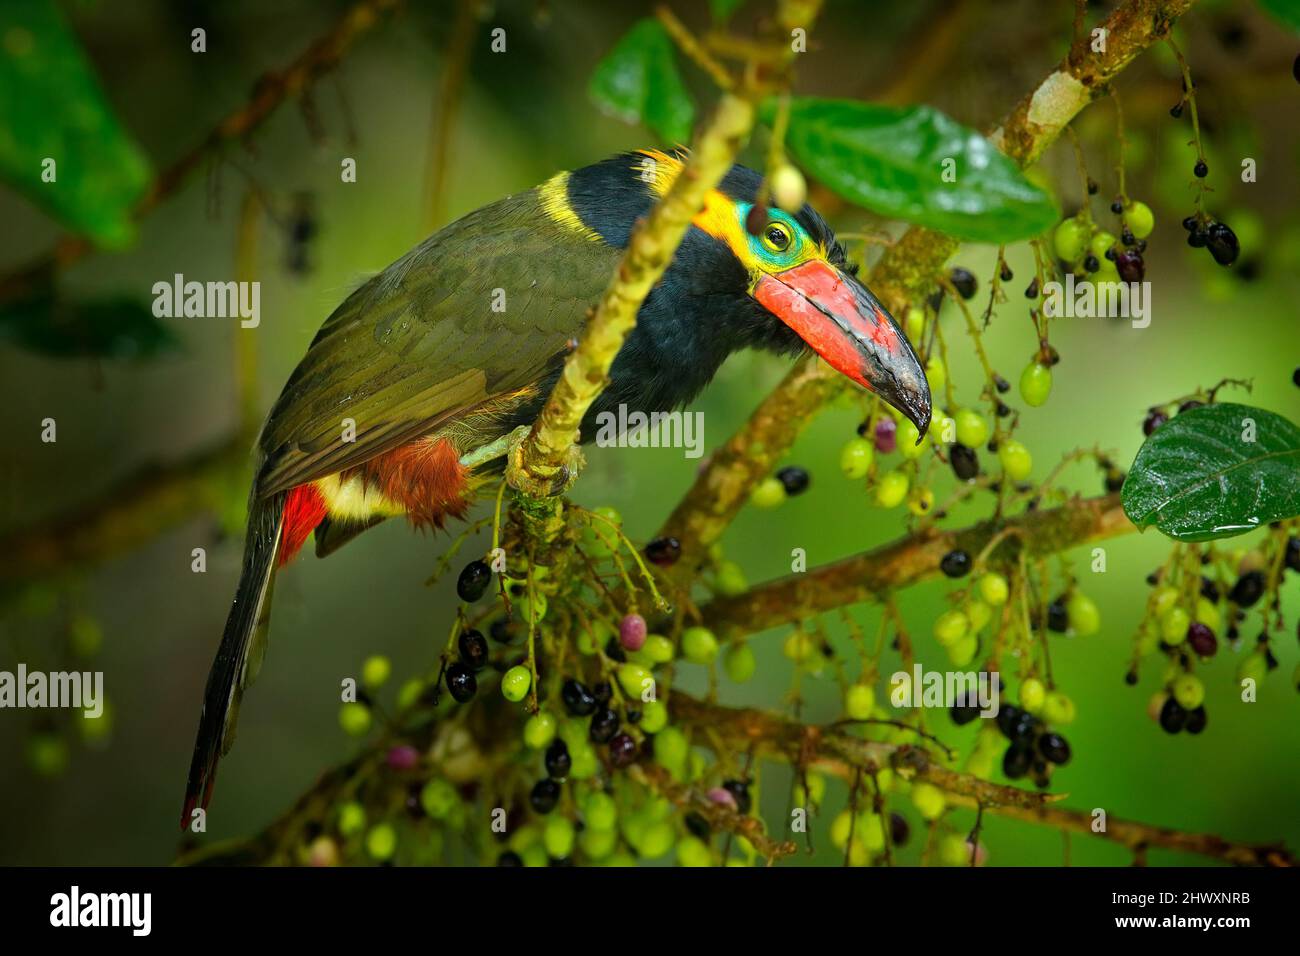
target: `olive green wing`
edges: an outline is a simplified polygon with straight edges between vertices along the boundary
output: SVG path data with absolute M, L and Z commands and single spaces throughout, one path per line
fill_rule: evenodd
M 541 210 L 535 190 L 496 202 L 446 227 L 355 291 L 327 320 L 282 391 L 265 424 L 259 446 L 264 456 L 257 492 L 266 496 L 359 465 L 494 399 L 538 382 L 558 363 L 584 323 L 587 310 L 598 299 L 618 261 L 618 250 L 557 224 Z

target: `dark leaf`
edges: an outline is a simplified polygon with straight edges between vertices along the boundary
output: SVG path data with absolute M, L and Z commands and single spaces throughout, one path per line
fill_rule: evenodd
M 114 298 L 81 303 L 59 302 L 47 294 L 8 305 L 0 310 L 0 341 L 54 358 L 66 358 L 91 356 L 105 358 L 146 358 L 177 348 L 178 342 L 171 329 L 159 322 L 148 306 L 129 298 Z

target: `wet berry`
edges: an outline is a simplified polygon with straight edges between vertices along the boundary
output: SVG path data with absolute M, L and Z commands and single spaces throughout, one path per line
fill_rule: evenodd
M 619 716 L 612 710 L 607 708 L 598 710 L 592 718 L 589 729 L 589 733 L 591 740 L 597 743 L 607 743 L 616 735 L 620 727 Z
M 977 453 L 973 449 L 961 444 L 954 444 L 950 450 L 950 461 L 953 472 L 958 479 L 965 481 L 975 478 L 979 472 L 979 465 Z
M 810 477 L 807 470 L 798 466 L 788 466 L 781 469 L 776 473 L 776 477 L 782 484 L 787 495 L 796 496 L 806 491 L 810 483 Z
M 448 667 L 445 676 L 446 685 L 452 697 L 458 702 L 464 703 L 473 698 L 477 689 L 477 683 L 473 671 L 463 663 L 457 661 Z
M 1027 299 L 1034 299 L 1038 297 L 1039 291 L 1039 284 L 1038 279 L 1036 276 L 1027 287 L 1024 294 Z
M 1205 178 L 1208 174 L 1208 167 L 1204 160 L 1198 160 L 1193 169 L 1194 175 L 1198 178 Z
M 561 689 L 561 698 L 568 713 L 573 716 L 589 716 L 595 711 L 598 702 L 587 687 L 575 679 L 569 679 L 564 682 Z
M 1243 608 L 1248 608 L 1256 604 L 1263 594 L 1265 583 L 1263 571 L 1253 570 L 1241 575 L 1229 593 L 1229 600 Z
M 955 267 L 950 271 L 949 280 L 963 299 L 969 300 L 975 296 L 978 286 L 977 279 L 970 270 L 960 267 Z
M 670 566 L 676 563 L 681 554 L 681 543 L 676 537 L 667 536 L 654 538 L 646 546 L 645 551 L 647 559 L 652 563 L 661 566 Z
M 620 620 L 619 635 L 619 643 L 625 650 L 634 652 L 639 650 L 644 646 L 647 635 L 647 626 L 644 618 L 639 614 L 628 614 Z
M 529 801 L 532 808 L 536 813 L 544 815 L 550 813 L 555 807 L 558 802 L 561 789 L 559 783 L 552 779 L 547 778 L 537 782 L 530 792 Z
M 612 698 L 613 694 L 613 689 L 611 683 L 602 681 L 595 684 L 592 688 L 592 694 L 599 706 L 603 707 L 607 705 Z
M 1183 103 L 1181 102 L 1170 109 L 1170 114 L 1174 119 L 1180 118 L 1183 112 Z
M 888 417 L 883 417 L 876 422 L 873 438 L 876 451 L 885 454 L 893 452 L 897 445 L 897 426 L 894 420 Z
M 1000 280 L 1007 283 L 1013 279 L 1013 273 L 1009 266 L 1003 263 L 1000 273 Z
M 1142 256 L 1134 250 L 1126 250 L 1118 255 L 1116 259 L 1116 268 L 1122 280 L 1127 283 L 1140 282 L 1144 279 L 1145 265 Z
M 972 561 L 969 553 L 960 549 L 955 549 L 944 555 L 940 563 L 940 568 L 945 575 L 951 578 L 963 577 L 971 571 Z
M 1003 394 L 1009 391 L 1011 386 L 1009 382 L 1004 378 L 1001 375 L 995 374 L 993 379 L 995 387 L 998 393 Z
M 1059 734 L 1050 732 L 1041 736 L 1038 740 L 1038 749 L 1042 756 L 1047 760 L 1056 765 L 1063 765 L 1068 763 L 1071 757 L 1071 749 L 1065 738 Z
M 1025 776 L 1029 772 L 1033 759 L 1032 750 L 1027 746 L 1013 744 L 1006 752 L 1003 759 L 1002 767 L 1004 775 L 1009 779 L 1018 779 Z
M 1200 706 L 1188 713 L 1184 726 L 1184 730 L 1188 733 L 1194 735 L 1200 734 L 1205 728 L 1207 723 L 1207 715 L 1204 707 Z
M 747 782 L 731 779 L 723 782 L 722 787 L 734 799 L 738 812 L 742 814 L 748 814 L 752 805 L 752 800 Z
M 563 740 L 556 738 L 548 747 L 544 756 L 544 763 L 548 776 L 556 780 L 564 780 L 568 775 L 572 766 L 572 759 L 568 748 Z
M 617 768 L 622 768 L 630 765 L 636 759 L 638 747 L 636 741 L 628 734 L 622 733 L 615 736 L 609 743 L 609 751 L 611 763 Z
M 1116 215 L 1121 215 L 1124 210 L 1123 202 L 1120 198 L 1116 198 L 1110 205 L 1110 211 Z
M 491 569 L 486 562 L 480 560 L 469 563 L 462 569 L 457 582 L 457 593 L 461 600 L 468 602 L 474 602 L 480 599 L 486 591 L 492 577 Z
M 1215 222 L 1209 226 L 1206 241 L 1206 245 L 1216 262 L 1221 265 L 1230 265 L 1237 259 L 1240 249 L 1237 237 L 1231 228 L 1221 222 Z
M 1096 273 L 1100 268 L 1100 263 L 1096 256 L 1090 254 L 1084 258 L 1083 265 L 1085 270 L 1090 273 Z
M 458 639 L 458 650 L 461 661 L 467 666 L 475 671 L 481 670 L 488 663 L 489 655 L 489 649 L 488 644 L 482 633 L 476 630 L 469 630 L 461 633 Z

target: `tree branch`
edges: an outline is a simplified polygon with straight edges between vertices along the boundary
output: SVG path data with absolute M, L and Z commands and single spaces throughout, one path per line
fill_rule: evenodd
M 871 600 L 883 592 L 900 589 L 938 574 L 941 557 L 955 548 L 977 555 L 994 536 L 1009 528 L 1022 533 L 1006 535 L 989 557 L 993 563 L 1012 558 L 1022 547 L 1030 557 L 1053 554 L 1078 545 L 1136 531 L 1121 507 L 1118 494 L 1088 499 L 1078 499 L 1054 509 L 1028 511 L 1014 518 L 990 519 L 965 528 L 943 531 L 932 527 L 922 534 L 908 535 L 883 546 L 806 573 L 794 574 L 753 588 L 735 597 L 719 597 L 699 608 L 705 625 L 722 637 L 736 638 L 803 619 L 830 609 Z

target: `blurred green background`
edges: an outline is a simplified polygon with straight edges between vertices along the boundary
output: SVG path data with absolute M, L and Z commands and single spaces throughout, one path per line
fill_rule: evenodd
M 318 142 L 291 101 L 243 148 L 230 148 L 213 179 L 200 175 L 145 220 L 129 250 L 92 256 L 60 276 L 60 290 L 73 299 L 125 296 L 147 302 L 154 281 L 233 278 L 239 202 L 251 181 L 286 222 L 300 193 L 312 195 L 318 227 L 307 275 L 285 267 L 293 247 L 280 225 L 265 221 L 256 255 L 263 323 L 253 332 L 224 319 L 165 319 L 179 346 L 151 360 L 53 358 L 1 345 L 0 534 L 69 511 L 149 461 L 171 461 L 214 443 L 237 426 L 235 340 L 254 335 L 264 411 L 326 315 L 361 278 L 393 261 L 428 233 L 430 129 L 457 14 L 452 4 L 419 3 L 364 37 L 313 95 L 324 137 Z M 1171 56 L 1149 53 L 1119 80 L 1129 134 L 1129 193 L 1157 211 L 1147 262 L 1155 300 L 1149 329 L 1101 319 L 1060 319 L 1051 336 L 1062 357 L 1050 403 L 1021 417 L 1040 479 L 1063 452 L 1099 444 L 1127 465 L 1141 443 L 1145 409 L 1226 377 L 1252 378 L 1255 391 L 1226 396 L 1300 419 L 1300 392 L 1290 382 L 1300 358 L 1300 236 L 1295 219 L 1298 148 L 1292 61 L 1297 43 L 1249 3 L 1207 3 L 1178 28 L 1197 81 L 1212 170 L 1211 209 L 1236 226 L 1259 276 L 1242 282 L 1186 246 L 1179 221 L 1191 211 L 1189 125 L 1168 117 L 1180 89 Z M 10 594 L 0 614 L 0 667 L 64 668 L 69 616 L 92 615 L 106 636 L 98 658 L 113 712 L 111 739 L 94 748 L 77 743 L 75 723 L 54 715 L 74 746 L 64 774 L 36 776 L 23 755 L 44 714 L 0 710 L 0 864 L 165 863 L 177 848 L 176 820 L 205 678 L 236 581 L 244 488 L 230 488 L 225 518 L 204 513 L 108 563 Z M 1274 643 L 1281 662 L 1251 706 L 1237 703 L 1231 648 L 1207 667 L 1209 727 L 1201 737 L 1167 736 L 1144 714 L 1160 668 L 1149 660 L 1138 688 L 1122 682 L 1147 589 L 1143 579 L 1168 550 L 1152 531 L 1108 542 L 1106 574 L 1075 568 L 1105 617 L 1101 634 L 1053 641 L 1053 671 L 1080 711 L 1068 733 L 1076 757 L 1053 778 L 1071 807 L 1245 840 L 1300 842 L 1300 706 L 1290 676 L 1300 656 L 1290 635 Z M 354 751 L 337 727 L 338 683 L 370 652 L 391 655 L 399 675 L 426 667 L 440 650 L 455 603 L 451 582 L 422 587 L 447 541 L 388 522 L 324 563 L 307 558 L 279 578 L 269 659 L 242 710 L 239 744 L 224 762 L 208 839 L 252 833 L 289 805 L 326 767 Z M 617 150 L 653 144 L 650 134 L 598 113 L 585 94 L 594 63 L 650 5 L 507 0 L 483 6 L 448 154 L 442 221 Z M 246 98 L 257 75 L 288 62 L 347 8 L 340 2 L 141 2 L 64 6 L 116 115 L 161 170 Z M 798 69 L 801 93 L 932 103 L 972 127 L 986 128 L 1033 86 L 1065 52 L 1072 3 L 831 2 Z M 811 567 L 873 546 L 903 533 L 901 514 L 874 509 L 862 487 L 839 476 L 838 451 L 862 417 L 848 403 L 816 418 L 788 459 L 811 470 L 813 489 L 772 512 L 745 509 L 723 542 L 753 583 L 788 573 L 791 547 L 805 547 Z M 596 449 L 574 495 L 580 503 L 618 507 L 634 539 L 649 536 L 692 480 L 697 463 L 670 449 Z M 783 360 L 738 354 L 694 407 L 705 413 L 707 446 L 721 443 L 786 371 Z M 1036 347 L 1020 291 L 1033 269 L 1027 245 L 1007 251 L 1017 277 L 986 338 L 993 364 L 1012 380 Z M 57 224 L 12 191 L 0 191 L 0 272 L 27 261 L 61 234 Z M 1064 858 L 1059 833 L 989 815 L 983 828 L 991 865 L 1056 865 Z M 740 688 L 723 681 L 722 702 L 779 707 L 791 683 L 779 632 L 756 636 L 760 676 Z M 1077 124 L 1099 192 L 1093 212 L 1102 221 L 1116 184 L 1113 113 L 1100 101 Z M 923 665 L 946 660 L 929 635 L 945 586 L 934 582 L 900 597 Z M 981 374 L 951 304 L 943 311 L 959 398 L 975 402 Z M 1059 145 L 1040 164 L 1068 213 L 1081 202 L 1072 153 Z M 813 677 L 803 682 L 807 720 L 839 716 L 836 685 Z M 1130 855 L 1108 842 L 1075 835 L 1072 863 L 1126 865 Z M 771 822 L 787 810 L 787 771 L 764 768 L 761 807 Z M 845 797 L 833 784 L 817 829 L 818 854 L 789 862 L 836 862 L 824 831 Z M 997 250 L 967 245 L 954 260 L 981 276 L 981 303 Z M 967 748 L 975 733 L 934 714 L 929 727 L 947 742 Z M 1068 470 L 1065 485 L 1093 495 L 1102 481 L 1090 465 Z M 844 232 L 881 227 L 870 214 L 848 208 L 834 217 Z M 947 519 L 955 527 L 988 513 L 979 498 Z M 1259 183 L 1238 182 L 1239 156 L 1258 158 Z M 488 31 L 506 28 L 508 52 L 488 53 Z M 339 183 L 342 156 L 357 158 L 357 183 Z M 706 22 L 696 4 L 673 4 L 692 27 Z M 193 547 L 208 548 L 208 573 L 190 572 Z M 1294 580 L 1283 598 L 1288 623 L 1300 613 Z M 190 53 L 190 29 L 207 29 L 207 53 Z M 57 419 L 58 443 L 40 442 L 40 421 Z M 687 67 L 687 80 L 703 100 L 708 80 Z M 852 611 L 871 634 L 879 609 Z M 1151 863 L 1203 861 L 1154 851 Z M 682 686 L 705 686 L 687 664 Z M 358 140 L 348 144 L 344 100 Z M 761 162 L 761 134 L 748 157 Z

